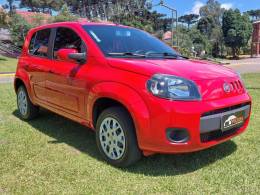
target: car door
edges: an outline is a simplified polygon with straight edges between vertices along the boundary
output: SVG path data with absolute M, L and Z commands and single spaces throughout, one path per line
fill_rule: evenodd
M 60 49 L 67 49 L 71 48 L 75 49 L 80 53 L 85 52 L 85 44 L 77 33 L 73 30 L 69 28 L 65 27 L 60 27 L 56 29 L 56 34 L 54 38 L 52 57 L 53 57 L 53 61 L 51 69 L 47 74 L 46 81 L 46 87 L 47 101 L 53 106 L 71 114 L 73 114 L 82 117 L 85 115 L 85 100 L 86 92 L 85 88 L 86 84 L 86 81 L 78 76 L 78 74 L 81 70 L 84 65 L 79 65 L 76 61 L 70 60 L 65 61 L 58 58 L 57 53 Z
M 49 40 L 51 32 L 50 28 L 46 29 L 40 30 L 34 33 L 31 39 L 29 47 L 28 55 L 27 55 L 25 60 L 23 60 L 27 63 L 24 65 L 25 69 L 29 75 L 30 83 L 32 87 L 32 93 L 36 101 L 45 101 L 46 99 L 45 83 L 46 79 L 46 74 L 49 70 L 49 64 L 53 62 L 52 61 L 49 57 L 50 57 L 49 48 L 50 41 Z

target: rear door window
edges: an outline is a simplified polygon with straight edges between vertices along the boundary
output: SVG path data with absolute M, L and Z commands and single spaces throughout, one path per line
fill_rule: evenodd
M 34 55 L 42 57 L 47 57 L 48 51 L 48 45 L 50 37 L 51 31 L 51 29 L 46 29 L 36 32 L 33 36 L 30 43 L 29 49 L 29 53 L 32 55 Z

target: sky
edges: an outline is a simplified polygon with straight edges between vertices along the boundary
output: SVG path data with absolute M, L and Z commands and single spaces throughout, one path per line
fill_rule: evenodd
M 207 1 L 208 0 L 165 0 L 164 2 L 174 8 L 179 12 L 179 16 L 186 14 L 194 13 L 195 14 L 199 14 L 199 11 L 200 7 L 204 5 Z M 260 0 L 218 0 L 218 2 L 220 2 L 222 7 L 228 9 L 233 8 L 233 9 L 237 8 L 242 12 L 243 12 L 254 9 L 260 9 Z M 159 8 L 156 8 L 157 11 L 165 14 L 169 14 L 169 11 L 165 8 L 157 7 Z M 153 0 L 153 4 L 158 4 L 160 0 Z
M 165 3 L 174 8 L 178 10 L 179 14 L 178 15 L 180 16 L 186 14 L 193 13 L 198 14 L 199 12 L 200 7 L 204 5 L 207 1 L 208 0 L 165 0 Z M 221 6 L 227 9 L 232 8 L 237 8 L 243 12 L 253 9 L 260 9 L 260 0 L 218 0 L 221 4 Z M 159 6 L 152 8 L 159 12 L 169 15 L 172 14 L 165 8 L 163 8 Z M 160 0 L 154 0 L 152 1 L 153 5 L 154 5 L 158 4 Z M 0 0 L 0 5 L 6 4 L 6 0 Z

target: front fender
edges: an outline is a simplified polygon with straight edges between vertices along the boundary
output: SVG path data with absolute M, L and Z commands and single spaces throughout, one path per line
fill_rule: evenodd
M 95 102 L 100 98 L 110 98 L 121 103 L 128 110 L 131 115 L 135 125 L 138 143 L 140 148 L 145 145 L 145 134 L 149 132 L 150 128 L 149 117 L 150 116 L 148 108 L 144 101 L 138 93 L 132 88 L 130 86 L 119 83 L 111 82 L 104 82 L 98 84 L 91 88 L 87 101 L 88 103 L 87 111 L 88 121 L 93 121 L 92 113 Z M 91 127 L 94 127 L 93 123 Z

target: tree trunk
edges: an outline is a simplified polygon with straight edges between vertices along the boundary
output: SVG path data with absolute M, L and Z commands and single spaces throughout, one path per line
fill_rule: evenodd
M 87 2 L 84 0 L 83 3 L 83 16 L 86 17 L 87 17 Z
M 232 49 L 232 53 L 234 60 L 236 57 L 236 52 L 234 46 Z
M 10 0 L 8 1 L 9 5 L 9 12 L 11 16 L 13 13 L 13 2 Z
M 233 47 L 232 50 L 232 54 L 234 59 L 239 59 L 240 49 L 241 48 Z

